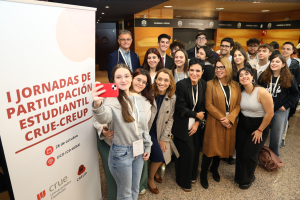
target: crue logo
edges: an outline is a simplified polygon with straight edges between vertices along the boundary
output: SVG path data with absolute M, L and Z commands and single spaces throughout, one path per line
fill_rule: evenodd
M 40 200 L 46 196 L 46 194 L 45 189 L 44 191 L 38 194 L 37 195 L 37 200 Z
M 62 185 L 68 181 L 68 177 L 66 176 L 63 178 L 59 181 L 58 181 L 54 184 L 50 186 L 49 191 L 51 192 L 62 186 Z

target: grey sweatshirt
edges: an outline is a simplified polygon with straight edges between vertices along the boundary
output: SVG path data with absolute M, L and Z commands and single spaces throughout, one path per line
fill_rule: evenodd
M 118 145 L 132 145 L 135 140 L 143 139 L 144 146 L 145 148 L 145 152 L 151 152 L 151 147 L 152 143 L 151 138 L 149 134 L 147 117 L 143 107 L 143 98 L 140 96 L 129 96 L 133 106 L 133 112 L 138 124 L 138 128 L 139 136 L 137 136 L 135 126 L 135 122 L 128 123 L 124 121 L 122 114 L 121 106 L 117 98 L 106 98 L 99 108 L 93 110 L 93 115 L 96 120 L 101 124 L 107 124 L 109 130 L 113 130 L 114 134 L 112 140 L 112 142 Z M 137 114 L 136 105 L 139 111 Z M 135 106 L 134 102 L 137 102 Z

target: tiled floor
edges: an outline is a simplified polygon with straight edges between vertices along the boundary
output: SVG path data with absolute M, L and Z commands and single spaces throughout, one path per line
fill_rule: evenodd
M 176 200 L 191 199 L 199 200 L 202 199 L 220 199 L 224 200 L 231 199 L 246 199 L 255 200 L 259 199 L 263 200 L 300 199 L 300 147 L 300 134 L 299 130 L 300 124 L 300 110 L 296 114 L 289 122 L 290 125 L 286 139 L 286 146 L 280 149 L 280 158 L 287 165 L 275 172 L 270 172 L 258 166 L 255 173 L 256 179 L 252 186 L 247 190 L 243 190 L 239 189 L 238 185 L 233 182 L 235 165 L 229 165 L 221 160 L 219 171 L 221 177 L 221 181 L 217 183 L 212 178 L 211 172 L 208 174 L 209 188 L 206 190 L 201 187 L 198 176 L 197 183 L 192 186 L 192 192 L 188 193 L 184 192 L 175 182 L 175 169 L 174 162 L 171 162 L 166 168 L 159 171 L 163 180 L 162 184 L 156 183 L 160 193 L 156 195 L 147 190 L 146 194 L 139 196 L 139 200 L 154 199 L 172 199 Z M 107 199 L 106 183 L 104 171 L 100 160 L 101 181 L 103 198 Z M 200 162 L 201 162 L 202 153 L 200 156 Z M 199 173 L 200 171 L 200 164 L 199 165 Z

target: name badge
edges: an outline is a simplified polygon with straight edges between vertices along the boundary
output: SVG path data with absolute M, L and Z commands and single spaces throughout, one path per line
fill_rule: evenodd
M 226 116 L 230 115 L 229 114 L 229 112 L 226 112 Z
M 195 122 L 195 118 L 189 118 L 188 130 L 189 128 L 189 131 L 191 127 Z
M 139 139 L 141 140 L 138 140 L 134 142 L 133 143 L 133 157 L 135 157 L 144 153 L 144 150 L 143 139 Z

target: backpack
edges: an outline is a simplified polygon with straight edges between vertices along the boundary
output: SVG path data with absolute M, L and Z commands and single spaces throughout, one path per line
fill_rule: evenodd
M 277 171 L 279 168 L 285 166 L 285 165 L 273 151 L 266 146 L 263 146 L 263 147 L 260 151 L 258 156 L 259 160 L 259 165 L 266 168 L 269 172 Z

